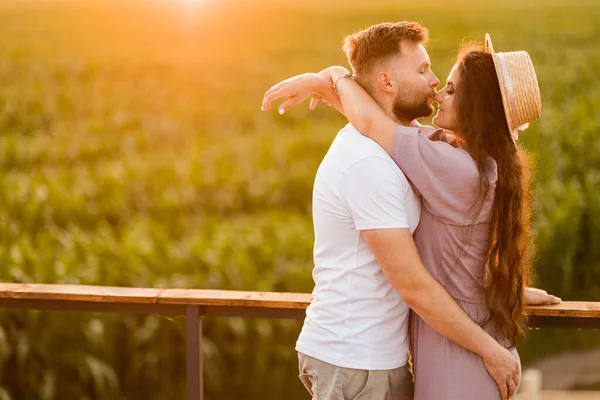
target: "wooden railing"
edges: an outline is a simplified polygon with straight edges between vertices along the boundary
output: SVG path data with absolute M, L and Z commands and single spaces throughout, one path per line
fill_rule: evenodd
M 173 315 L 184 315 L 186 319 L 186 346 L 187 400 L 201 400 L 203 395 L 202 368 L 202 316 L 292 319 L 304 319 L 306 307 L 310 304 L 311 295 L 302 293 L 284 293 L 183 289 L 134 288 L 72 285 L 0 283 L 0 308 L 31 309 L 44 310 L 139 313 Z M 600 303 L 586 302 L 563 302 L 562 304 L 551 306 L 537 306 L 527 307 L 530 327 L 554 327 L 576 329 L 600 329 Z

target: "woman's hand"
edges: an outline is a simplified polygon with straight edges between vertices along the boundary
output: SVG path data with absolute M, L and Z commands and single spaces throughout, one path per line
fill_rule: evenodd
M 453 132 L 443 129 L 437 129 L 432 132 L 433 133 L 428 134 L 428 139 L 434 141 L 442 141 L 446 143 L 451 144 L 455 142 L 456 138 Z
M 311 73 L 307 73 L 298 75 L 280 82 L 275 85 L 265 93 L 262 104 L 261 111 L 270 111 L 272 102 L 282 98 L 289 99 L 277 108 L 280 114 L 281 114 L 302 102 L 310 96 L 314 97 L 311 103 L 311 109 L 313 109 L 319 101 L 324 101 L 330 104 L 333 100 L 331 98 L 333 91 L 331 84 L 331 80 L 319 74 Z M 318 101 L 313 100 L 318 98 Z
M 555 304 L 561 303 L 561 299 L 555 296 L 549 294 L 544 290 L 535 288 L 527 287 L 524 291 L 524 300 L 525 304 L 530 305 Z
M 314 110 L 320 102 L 325 102 L 328 106 L 332 105 L 330 101 L 326 100 L 323 96 L 318 93 L 313 93 L 309 107 L 310 110 Z M 319 76 L 327 80 L 333 89 L 333 82 L 331 76 L 331 71 L 332 67 L 328 67 L 318 73 Z M 337 98 L 336 104 L 340 100 Z

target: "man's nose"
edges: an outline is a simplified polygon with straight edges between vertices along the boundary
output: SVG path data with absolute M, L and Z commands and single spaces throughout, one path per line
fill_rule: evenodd
M 431 87 L 434 88 L 438 87 L 440 85 L 440 81 L 435 74 L 432 73 L 432 80 L 430 82 Z

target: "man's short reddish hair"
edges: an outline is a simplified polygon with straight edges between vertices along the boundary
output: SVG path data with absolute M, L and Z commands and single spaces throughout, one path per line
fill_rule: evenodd
M 417 22 L 411 21 L 404 21 L 395 23 L 381 23 L 370 27 L 364 30 L 351 34 L 344 39 L 343 49 L 354 72 L 357 77 L 368 75 L 376 63 L 392 56 L 397 56 L 401 54 L 401 50 L 400 45 L 401 41 L 408 41 L 425 45 L 429 42 L 429 31 Z

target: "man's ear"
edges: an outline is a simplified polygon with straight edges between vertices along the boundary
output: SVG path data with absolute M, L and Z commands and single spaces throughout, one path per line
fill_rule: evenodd
M 391 82 L 389 74 L 386 72 L 379 72 L 376 77 L 377 84 L 379 89 L 385 92 L 391 93 L 395 92 L 395 90 Z

